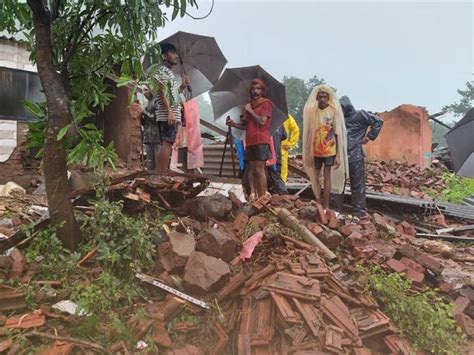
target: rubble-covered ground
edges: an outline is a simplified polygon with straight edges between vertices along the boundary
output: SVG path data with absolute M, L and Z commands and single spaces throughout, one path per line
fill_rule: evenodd
M 442 191 L 446 189 L 447 185 L 446 178 L 448 174 L 448 170 L 444 165 L 437 161 L 433 162 L 430 168 L 423 168 L 416 165 L 398 161 L 366 161 L 366 185 L 368 191 L 375 191 L 410 197 L 421 198 L 431 200 L 435 197 L 439 197 Z M 291 164 L 303 170 L 302 160 L 296 157 L 289 160 Z
M 51 229 L 37 222 L 45 218 L 45 199 L 16 191 L 0 198 L 1 234 L 0 247 L 5 254 L 0 257 L 0 272 L 3 280 L 0 289 L 0 350 L 9 353 L 71 354 L 81 353 L 257 354 L 354 354 L 469 353 L 474 335 L 474 262 L 473 231 L 468 222 L 446 220 L 440 216 L 426 220 L 412 216 L 407 221 L 372 212 L 369 219 L 359 220 L 349 215 L 323 211 L 320 205 L 291 196 L 273 196 L 250 205 L 243 203 L 232 194 L 195 197 L 207 182 L 189 177 L 138 178 L 121 179 L 108 188 L 108 199 L 98 198 L 86 188 L 74 195 L 77 215 L 85 237 L 85 244 L 76 253 L 65 250 Z M 431 231 L 430 240 L 418 237 L 418 224 Z M 320 249 L 314 245 L 314 237 L 324 244 Z M 160 284 L 173 288 L 164 291 Z

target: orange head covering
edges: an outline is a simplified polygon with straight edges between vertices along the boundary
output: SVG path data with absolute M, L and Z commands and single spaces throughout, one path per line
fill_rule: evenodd
M 251 85 L 249 89 L 249 93 L 250 93 L 251 87 L 256 84 L 260 86 L 262 86 L 261 87 L 263 91 L 262 97 L 261 97 L 257 99 L 250 99 L 250 103 L 252 107 L 254 109 L 266 102 L 270 102 L 272 101 L 265 97 L 266 93 L 267 87 L 265 83 L 262 79 L 258 78 L 256 78 L 252 80 Z

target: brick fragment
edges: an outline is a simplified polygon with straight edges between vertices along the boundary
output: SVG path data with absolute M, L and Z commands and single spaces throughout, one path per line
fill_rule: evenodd
M 470 306 L 471 302 L 472 301 L 468 298 L 463 296 L 458 296 L 454 303 L 455 307 L 455 308 L 453 312 L 453 315 L 456 315 L 465 312 L 466 309 Z
M 416 262 L 412 260 L 405 257 L 403 257 L 400 259 L 400 263 L 401 262 L 407 266 L 407 267 L 412 269 L 420 273 L 424 274 L 426 270 L 425 269 L 423 266 Z
M 249 218 L 246 214 L 242 213 L 239 213 L 235 219 L 233 225 L 233 229 L 235 232 L 239 232 L 242 231 L 247 224 L 249 220 Z
M 463 313 L 458 313 L 460 314 L 455 315 L 455 319 L 463 331 L 470 337 L 474 337 L 474 320 L 470 317 L 467 315 Z
M 347 237 L 354 232 L 361 232 L 362 229 L 361 226 L 354 224 L 347 224 L 338 228 L 339 232 L 344 236 Z
M 403 233 L 410 236 L 415 237 L 416 235 L 416 230 L 413 225 L 407 222 L 408 221 L 404 221 L 399 224 L 403 227 L 404 232 Z
M 394 259 L 390 259 L 386 261 L 386 265 L 392 269 L 393 271 L 401 273 L 407 270 L 407 266 L 403 263 L 398 260 Z
M 323 234 L 324 229 L 317 223 L 311 223 L 307 225 L 307 227 L 314 235 L 319 236 L 322 232 Z
M 305 204 L 302 200 L 298 199 L 294 202 L 294 204 L 295 208 L 300 209 L 304 207 L 305 205 Z
M 364 238 L 364 237 L 360 232 L 354 231 L 348 236 L 345 242 L 350 247 L 360 247 L 365 246 L 368 244 L 368 240 Z
M 421 285 L 424 279 L 424 274 L 420 273 L 413 269 L 409 268 L 406 271 L 406 275 L 408 279 L 409 279 L 414 283 L 418 285 Z

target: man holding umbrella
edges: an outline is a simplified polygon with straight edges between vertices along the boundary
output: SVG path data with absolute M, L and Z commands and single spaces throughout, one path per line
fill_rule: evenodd
M 156 173 L 162 173 L 168 170 L 169 162 L 174 142 L 175 142 L 177 130 L 177 124 L 181 122 L 182 100 L 180 94 L 190 83 L 185 77 L 180 86 L 171 68 L 179 63 L 179 57 L 175 46 L 167 43 L 160 44 L 163 63 L 157 67 L 152 67 L 150 74 L 153 84 L 153 95 L 156 99 L 156 108 L 155 115 L 159 125 L 161 140 L 161 146 L 156 158 Z
M 248 161 L 250 192 L 249 201 L 264 196 L 267 192 L 266 161 L 272 158 L 270 145 L 271 141 L 270 131 L 271 119 L 273 111 L 273 105 L 272 101 L 265 97 L 266 85 L 263 80 L 257 78 L 252 81 L 250 89 L 250 103 L 245 105 L 245 110 L 241 123 L 234 122 L 231 118 L 227 118 L 227 125 L 246 131 L 245 144 L 246 142 L 245 155 L 245 160 Z

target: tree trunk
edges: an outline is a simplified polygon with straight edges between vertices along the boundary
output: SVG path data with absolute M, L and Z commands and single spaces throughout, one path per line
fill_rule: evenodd
M 28 0 L 28 5 L 32 9 L 35 34 L 36 61 L 40 80 L 46 97 L 48 113 L 45 136 L 43 166 L 48 204 L 52 224 L 57 228 L 58 236 L 67 248 L 75 249 L 82 240 L 82 234 L 75 219 L 70 198 L 70 188 L 67 177 L 67 164 L 66 153 L 61 142 L 57 141 L 58 131 L 71 122 L 68 97 L 59 73 L 54 69 L 52 57 L 53 52 L 51 18 L 46 0 Z

